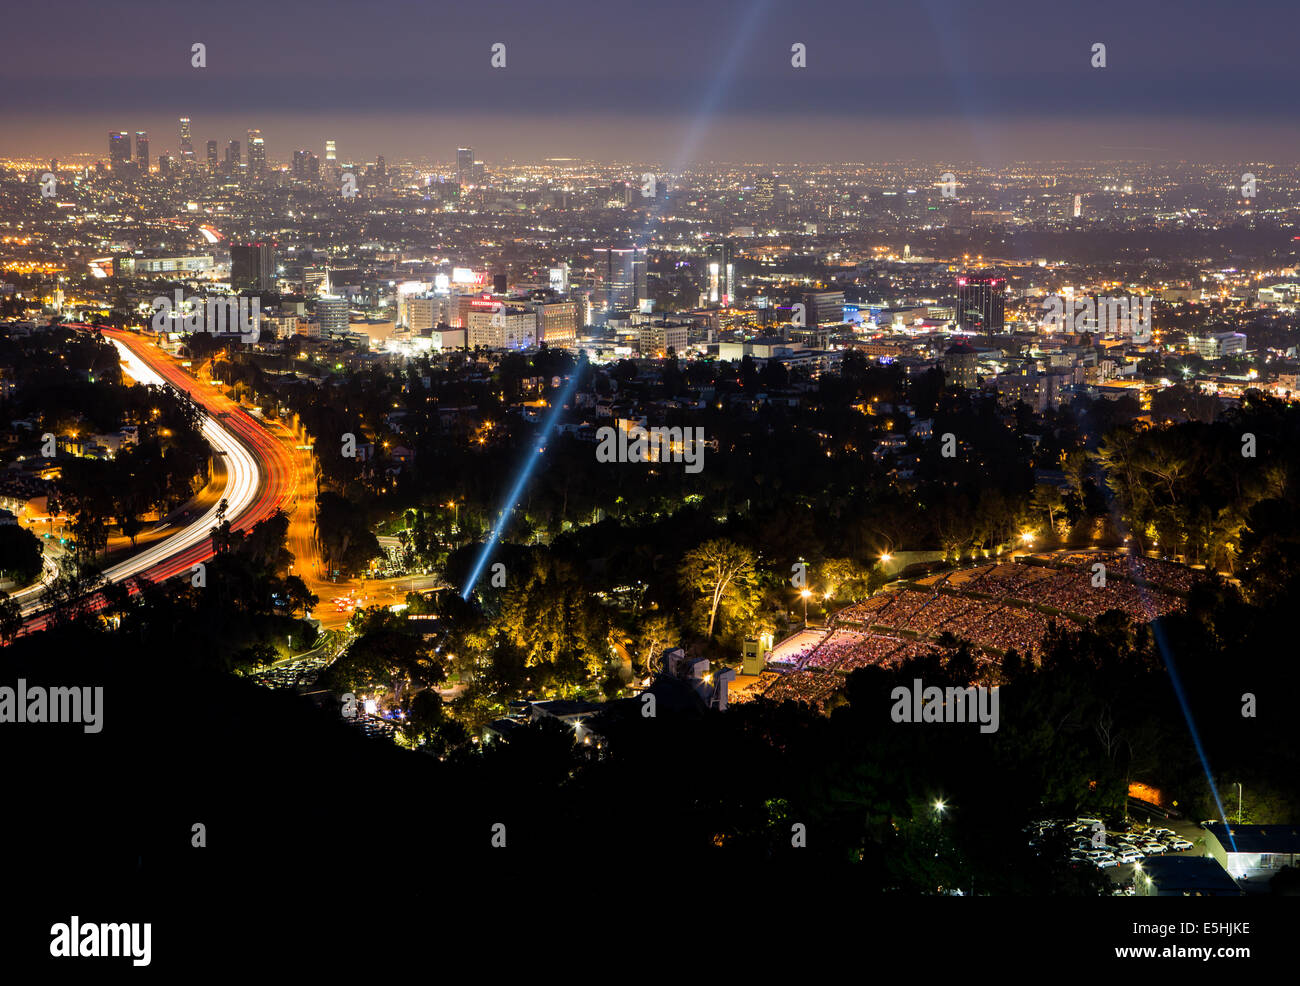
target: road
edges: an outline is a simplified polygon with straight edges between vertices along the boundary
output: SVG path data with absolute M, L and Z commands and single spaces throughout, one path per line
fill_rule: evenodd
M 180 362 L 156 346 L 149 338 L 133 332 L 101 327 L 100 332 L 118 349 L 126 375 L 141 383 L 173 386 L 204 410 L 203 434 L 224 464 L 224 469 L 214 469 L 212 488 L 220 488 L 200 515 L 172 535 L 152 543 L 104 571 L 105 580 L 115 583 L 140 574 L 156 582 L 191 572 L 193 565 L 213 557 L 210 532 L 216 521 L 217 502 L 227 500 L 227 517 L 235 531 L 243 531 L 283 510 L 290 516 L 288 547 L 296 559 L 290 571 L 299 576 L 320 601 L 313 615 L 327 628 L 345 626 L 357 606 L 402 602 L 407 591 L 440 588 L 446 583 L 434 576 L 408 576 L 379 580 L 346 579 L 330 582 L 316 536 L 316 484 L 314 456 L 306 443 L 279 422 L 260 422 L 210 382 L 193 377 Z M 43 628 L 48 616 L 41 614 L 43 583 L 15 594 L 27 618 L 25 633 Z M 351 599 L 351 604 L 335 605 L 340 598 Z
M 446 583 L 436 576 L 415 575 L 384 579 L 365 579 L 341 577 L 332 582 L 317 539 L 317 484 L 315 458 L 307 436 L 293 431 L 277 421 L 266 425 L 273 437 L 281 444 L 292 463 L 294 495 L 289 508 L 288 547 L 295 560 L 289 571 L 301 578 L 309 591 L 318 597 L 319 602 L 312 615 L 327 629 L 341 628 L 348 623 L 356 609 L 368 605 L 390 605 L 403 602 L 407 592 L 445 587 Z M 350 601 L 337 605 L 336 599 Z
M 294 491 L 295 470 L 282 443 L 275 440 L 259 422 L 210 384 L 205 384 L 188 375 L 178 362 L 141 335 L 103 327 L 103 335 L 117 347 L 128 376 L 142 383 L 173 386 L 200 406 L 207 416 L 201 428 L 206 439 L 225 462 L 225 484 L 220 495 L 227 500 L 226 516 L 235 531 L 245 531 L 287 506 Z M 216 524 L 215 504 L 179 531 L 105 570 L 104 579 L 114 583 L 140 574 L 156 582 L 192 571 L 192 566 L 213 556 L 209 530 Z M 48 616 L 36 614 L 43 604 L 39 597 L 44 586 L 35 586 L 16 595 L 29 619 L 25 627 L 28 632 L 43 628 Z

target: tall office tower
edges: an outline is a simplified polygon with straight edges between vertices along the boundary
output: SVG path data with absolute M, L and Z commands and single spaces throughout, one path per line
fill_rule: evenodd
M 1005 330 L 1005 277 L 963 275 L 957 279 L 957 295 L 956 320 L 959 329 L 987 333 L 998 333 Z
M 804 292 L 802 298 L 805 308 L 805 327 L 812 328 L 820 326 L 840 324 L 844 322 L 844 292 L 833 290 L 817 290 Z
M 260 129 L 249 129 L 247 133 L 248 166 L 250 174 L 259 175 L 265 174 L 266 169 L 266 161 L 264 144 Z
M 131 159 L 131 140 L 129 132 L 110 132 L 109 143 L 109 161 L 112 171 L 123 171 Z
M 305 178 L 306 162 L 308 151 L 301 149 L 293 151 L 293 158 L 292 173 L 295 178 Z
M 730 242 L 724 241 L 711 246 L 708 251 L 708 304 L 728 307 L 735 302 L 735 272 L 734 245 Z
M 568 295 L 570 289 L 569 274 L 569 267 L 567 263 L 562 263 L 558 266 L 549 269 L 549 287 L 560 296 Z
M 774 175 L 759 176 L 755 181 L 752 197 L 755 207 L 761 211 L 769 210 L 774 206 L 776 191 L 776 183 Z
M 347 335 L 350 330 L 350 304 L 347 298 L 334 296 L 322 295 L 316 299 L 315 308 L 321 339 L 339 338 Z
M 325 142 L 325 162 L 327 167 L 336 163 L 336 141 L 333 139 L 327 139 Z
M 179 121 L 180 129 L 180 153 L 183 161 L 190 161 L 194 159 L 194 152 L 190 124 L 190 118 L 186 117 L 181 117 Z
M 206 154 L 209 170 L 215 171 L 218 164 L 218 142 L 215 140 L 208 140 L 206 146 Z
M 236 140 L 229 140 L 226 149 L 225 160 L 226 164 L 234 168 L 239 166 L 241 161 L 240 142 Z
M 135 133 L 136 147 L 136 158 L 137 166 L 141 174 L 147 174 L 149 170 L 150 159 L 149 142 L 149 138 L 147 132 L 139 131 Z
M 462 147 L 457 149 L 457 180 L 462 186 L 474 183 L 474 157 L 472 148 Z
M 647 297 L 646 282 L 647 250 L 643 247 L 620 247 L 598 248 L 593 251 L 596 271 L 596 289 L 599 302 L 605 310 L 637 308 L 641 299 Z
M 320 165 L 320 161 L 314 153 L 308 152 L 305 163 L 305 177 L 312 180 L 319 180 L 321 172 Z
M 1075 194 L 1073 200 L 1073 218 L 1080 218 L 1082 214 L 1082 199 L 1080 194 Z
M 173 158 L 167 154 L 161 154 L 158 159 L 158 173 L 160 177 L 166 177 L 170 175 L 174 166 Z
M 273 244 L 264 241 L 231 245 L 232 266 L 231 271 L 231 285 L 236 290 L 269 291 L 273 288 L 275 271 Z

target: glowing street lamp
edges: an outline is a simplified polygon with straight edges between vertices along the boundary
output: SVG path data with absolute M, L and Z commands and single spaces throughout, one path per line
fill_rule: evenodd
M 804 610 L 804 626 L 807 627 L 807 603 L 809 598 L 812 594 L 811 590 L 805 587 L 806 588 L 801 589 L 800 594 L 803 600 Z

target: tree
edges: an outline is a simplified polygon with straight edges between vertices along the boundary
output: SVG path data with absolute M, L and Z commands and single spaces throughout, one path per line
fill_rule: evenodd
M 42 564 L 42 540 L 26 529 L 14 524 L 0 526 L 0 575 L 22 586 L 34 581 L 41 572 Z
M 1033 504 L 1036 509 L 1047 514 L 1049 527 L 1055 531 L 1055 514 L 1065 509 L 1064 499 L 1059 489 L 1055 486 L 1048 484 L 1040 484 L 1034 488 Z
M 426 688 L 413 692 L 405 706 L 406 717 L 399 729 L 401 735 L 410 745 L 440 756 L 444 755 L 452 748 L 466 741 L 468 734 L 463 725 L 449 716 L 439 693 L 434 688 Z
M 713 636 L 719 610 L 726 604 L 739 604 L 743 608 L 751 608 L 756 602 L 756 557 L 751 550 L 726 539 L 713 539 L 687 553 L 683 560 L 681 572 L 682 583 L 687 589 L 704 597 L 709 611 L 707 637 Z
M 648 671 L 653 671 L 660 656 L 669 645 L 675 642 L 678 635 L 677 630 L 665 615 L 652 615 L 642 621 L 635 642 L 635 652 L 642 666 Z
M 24 623 L 20 605 L 6 593 L 0 591 L 0 642 L 7 644 L 13 641 Z
M 407 688 L 412 682 L 427 686 L 439 684 L 447 678 L 445 668 L 435 655 L 433 648 L 419 633 L 408 629 L 406 621 L 383 609 L 376 609 L 360 614 L 360 636 L 330 669 L 330 675 L 348 686 L 379 682 L 390 684 L 397 700 L 401 701 Z
M 823 592 L 828 599 L 836 599 L 848 602 L 856 602 L 869 596 L 874 589 L 878 587 L 879 579 L 873 579 L 873 569 L 862 565 L 850 558 L 829 558 L 821 565 L 821 579 Z

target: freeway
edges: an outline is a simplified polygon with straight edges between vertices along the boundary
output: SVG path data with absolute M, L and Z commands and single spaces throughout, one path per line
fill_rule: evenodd
M 225 456 L 226 482 L 221 494 L 227 501 L 226 517 L 235 531 L 245 531 L 282 509 L 294 492 L 295 472 L 287 451 L 246 411 L 210 385 L 190 377 L 177 362 L 142 335 L 101 326 L 100 331 L 118 350 L 126 373 L 140 383 L 171 386 L 188 397 L 206 413 L 201 431 L 216 453 Z M 155 582 L 191 572 L 193 566 L 213 556 L 210 531 L 217 521 L 215 505 L 173 535 L 150 546 L 104 571 L 104 579 L 113 583 L 141 575 Z M 44 587 L 40 584 L 16 595 L 28 619 L 24 628 L 30 632 L 44 627 L 47 616 L 39 613 L 44 603 L 40 598 Z

